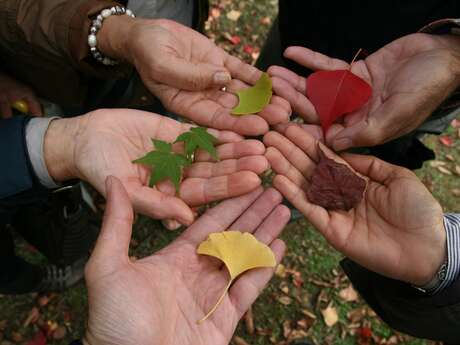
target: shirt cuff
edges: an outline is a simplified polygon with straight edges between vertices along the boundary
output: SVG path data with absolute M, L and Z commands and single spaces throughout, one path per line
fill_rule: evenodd
M 55 182 L 50 175 L 46 166 L 44 156 L 44 140 L 46 132 L 51 122 L 60 117 L 52 117 L 48 118 L 34 118 L 29 121 L 26 127 L 26 143 L 30 161 L 35 174 L 42 186 L 51 189 L 60 187 L 60 185 Z
M 434 293 L 434 294 L 439 292 L 445 289 L 449 286 L 456 281 L 460 274 L 460 214 L 444 214 L 444 224 L 447 236 L 447 267 L 446 271 L 445 278 L 441 283 Z

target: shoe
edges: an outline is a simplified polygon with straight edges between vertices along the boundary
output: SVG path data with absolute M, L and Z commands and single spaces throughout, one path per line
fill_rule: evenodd
M 12 225 L 15 230 L 23 236 L 25 240 L 46 256 L 50 262 L 60 268 L 70 266 L 82 259 L 87 257 L 97 238 L 101 223 L 100 218 L 82 198 L 82 192 L 80 184 L 63 188 L 57 192 L 51 193 L 47 201 L 39 204 L 23 207 L 13 220 Z
M 71 265 L 64 266 L 48 265 L 41 268 L 42 274 L 42 278 L 34 292 L 46 293 L 55 292 L 62 292 L 73 286 L 82 280 L 84 276 L 84 270 L 88 257 L 84 257 L 76 261 Z

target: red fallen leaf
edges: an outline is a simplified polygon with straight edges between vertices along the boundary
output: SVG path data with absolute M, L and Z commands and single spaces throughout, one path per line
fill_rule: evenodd
M 359 340 L 358 344 L 361 345 L 369 345 L 371 344 L 372 334 L 372 330 L 368 327 L 361 327 L 359 330 Z
M 441 136 L 440 138 L 439 136 L 439 141 L 445 146 L 446 146 L 450 147 L 453 146 L 454 142 L 452 138 L 448 136 Z
M 250 45 L 246 44 L 248 45 L 245 45 L 243 49 L 245 53 L 249 54 L 250 56 L 253 53 L 254 49 L 254 47 Z
M 319 145 L 319 155 L 320 159 L 318 164 L 313 172 L 310 185 L 306 191 L 307 197 L 310 202 L 320 206 L 329 210 L 343 210 L 347 211 L 355 207 L 361 202 L 367 185 L 367 181 L 356 173 L 344 162 L 337 161 L 328 157 L 322 147 Z
M 237 45 L 241 42 L 241 38 L 239 36 L 235 35 L 231 37 L 230 40 L 232 44 Z
M 42 331 L 38 331 L 31 340 L 30 340 L 25 344 L 28 345 L 46 345 L 47 343 L 47 339 L 45 335 Z
M 307 78 L 306 85 L 306 92 L 307 96 L 314 106 L 319 116 L 323 131 L 326 132 L 332 123 L 333 123 L 341 116 L 359 109 L 368 101 L 372 94 L 372 88 L 366 81 L 347 70 L 337 70 L 333 71 L 318 71 L 312 74 Z

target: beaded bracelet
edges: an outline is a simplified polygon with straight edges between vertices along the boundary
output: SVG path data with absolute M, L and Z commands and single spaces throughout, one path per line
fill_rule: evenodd
M 99 15 L 93 20 L 89 31 L 88 40 L 88 44 L 90 48 L 90 52 L 95 59 L 104 65 L 111 66 L 115 65 L 119 63 L 117 60 L 104 56 L 97 48 L 97 34 L 101 28 L 104 20 L 109 17 L 113 15 L 127 15 L 133 18 L 136 18 L 132 11 L 121 6 L 113 6 L 115 7 L 108 8 L 101 11 Z

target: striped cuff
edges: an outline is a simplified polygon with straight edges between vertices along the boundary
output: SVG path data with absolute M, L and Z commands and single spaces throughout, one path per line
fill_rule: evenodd
M 445 289 L 455 281 L 456 281 L 459 276 L 460 272 L 460 214 L 444 214 L 444 224 L 447 236 L 447 268 L 445 278 L 438 287 L 433 293 L 433 295 Z

